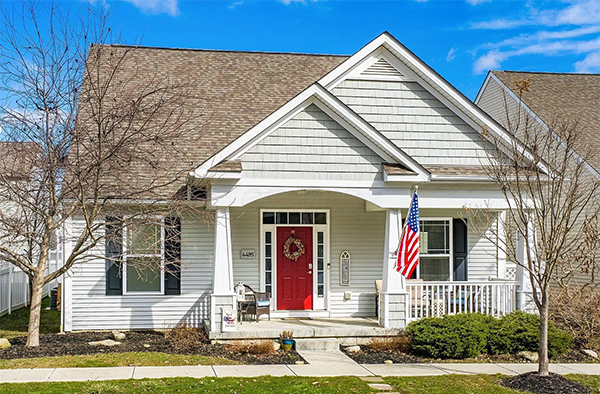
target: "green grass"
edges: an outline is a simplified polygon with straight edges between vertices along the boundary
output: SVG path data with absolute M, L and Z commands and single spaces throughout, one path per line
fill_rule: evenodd
M 29 322 L 29 308 L 27 307 L 18 310 L 9 315 L 6 315 L 0 318 L 0 338 L 6 338 L 10 339 L 22 336 L 26 336 Z M 50 306 L 50 297 L 45 297 L 42 302 L 41 320 L 40 327 L 40 333 L 56 333 L 60 331 L 60 312 L 56 311 L 48 311 L 44 309 Z
M 202 379 L 184 378 L 176 378 L 87 382 L 65 382 L 14 384 L 0 384 L 0 394 L 17 393 L 46 394 L 116 394 L 145 393 L 154 394 L 173 393 L 226 393 L 249 394 L 278 393 L 339 394 L 343 393 L 356 394 L 364 394 L 377 392 L 369 388 L 366 382 L 354 377 L 313 378 L 307 377 L 266 377 L 252 378 L 206 378 Z M 501 375 L 444 375 L 446 376 L 384 378 L 386 382 L 392 385 L 396 391 L 403 394 L 420 393 L 434 394 L 438 393 L 451 394 L 505 394 L 517 392 L 497 385 Z M 600 393 L 600 376 L 568 375 L 569 378 L 589 386 L 593 393 Z
M 234 365 L 239 364 L 238 362 L 218 357 L 191 355 L 170 354 L 157 352 L 129 352 L 125 353 L 102 353 L 86 355 L 28 358 L 0 360 L 0 369 L 44 368 L 63 368 L 86 367 L 109 367 L 132 366 L 169 366 L 192 365 Z
M 385 378 L 386 382 L 394 387 L 396 391 L 402 394 L 415 394 L 419 393 L 436 394 L 500 394 L 517 393 L 513 390 L 499 386 L 498 381 L 504 376 L 498 375 L 446 375 L 444 376 L 412 377 L 393 377 Z M 578 375 L 567 375 L 568 378 L 579 382 L 588 386 L 592 389 L 592 393 L 600 393 L 600 376 Z
M 277 394 L 294 393 L 321 394 L 360 394 L 373 393 L 366 383 L 355 377 L 314 378 L 300 377 L 261 377 L 259 378 L 206 378 L 202 379 L 184 378 L 155 379 L 89 382 L 9 384 L 0 385 L 0 394 L 17 393 L 42 394 L 115 394 L 146 393 L 150 394 L 177 393 L 227 393 L 248 394 L 279 393 Z

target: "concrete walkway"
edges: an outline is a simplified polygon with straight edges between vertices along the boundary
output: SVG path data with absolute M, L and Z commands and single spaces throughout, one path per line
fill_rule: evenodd
M 106 380 L 181 377 L 201 378 L 206 377 L 254 377 L 267 375 L 274 376 L 424 376 L 455 374 L 496 374 L 513 375 L 537 370 L 536 364 L 502 364 L 480 363 L 476 364 L 456 363 L 416 364 L 353 364 L 342 361 L 326 363 L 317 361 L 313 364 L 299 365 L 251 365 L 229 366 L 179 366 L 157 367 L 128 367 L 29 369 L 0 370 L 0 383 L 54 382 L 65 381 L 101 381 Z M 600 375 L 600 364 L 551 364 L 550 371 L 561 374 L 579 374 Z

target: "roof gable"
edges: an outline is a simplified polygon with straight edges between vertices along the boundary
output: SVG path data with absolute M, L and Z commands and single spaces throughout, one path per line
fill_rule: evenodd
M 378 155 L 386 162 L 402 164 L 416 174 L 414 180 L 427 180 L 430 174 L 412 158 L 392 143 L 363 119 L 351 110 L 332 94 L 318 84 L 314 84 L 294 98 L 211 158 L 204 163 L 194 171 L 193 175 L 200 178 L 209 176 L 208 170 L 224 161 L 237 160 L 248 151 L 288 121 L 307 108 L 312 105 L 316 106 Z
M 361 49 L 347 60 L 319 80 L 320 84 L 330 91 L 347 79 L 354 78 L 379 58 L 383 58 L 401 73 L 405 79 L 417 82 L 437 99 L 449 108 L 466 123 L 479 132 L 484 129 L 495 134 L 507 142 L 512 141 L 513 136 L 508 133 L 494 120 L 461 93 L 430 67 L 387 32 L 384 32 Z
M 383 180 L 382 167 L 383 158 L 331 117 L 315 104 L 310 104 L 240 156 L 244 178 L 299 179 L 360 180 Z

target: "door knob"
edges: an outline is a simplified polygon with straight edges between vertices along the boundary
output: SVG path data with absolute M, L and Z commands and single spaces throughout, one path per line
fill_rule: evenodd
M 307 275 L 308 274 L 312 274 L 312 271 L 308 271 Z

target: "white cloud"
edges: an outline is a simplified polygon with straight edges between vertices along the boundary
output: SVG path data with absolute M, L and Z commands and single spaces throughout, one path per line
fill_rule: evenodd
M 456 56 L 456 53 L 457 51 L 453 46 L 449 51 L 447 55 L 446 60 L 447 62 L 451 62 Z
M 559 12 L 556 18 L 556 22 L 559 24 L 570 24 L 574 25 L 589 24 L 596 24 L 600 23 L 600 1 L 596 0 L 577 2 Z
M 308 2 L 305 0 L 278 0 L 282 3 L 286 5 L 289 5 L 293 3 L 298 3 L 305 4 Z M 320 0 L 318 0 L 310 0 L 310 2 L 316 2 Z
M 475 6 L 486 2 L 491 2 L 491 0 L 466 0 L 467 2 L 468 3 Z
M 137 8 L 148 14 L 160 14 L 165 13 L 169 15 L 174 17 L 179 15 L 180 13 L 178 6 L 178 0 L 123 0 L 132 4 Z
M 583 60 L 579 61 L 574 64 L 575 71 L 579 73 L 600 73 L 600 51 L 588 54 Z
M 500 69 L 502 61 L 504 61 L 509 54 L 503 52 L 497 51 L 491 51 L 486 54 L 480 57 L 475 61 L 474 66 L 474 74 L 480 74 L 486 72 L 489 70 Z
M 493 20 L 471 23 L 471 27 L 474 29 L 497 30 L 510 29 L 527 25 L 533 23 L 525 19 L 503 19 L 505 18 Z
M 517 27 L 528 25 L 528 30 L 540 29 L 534 33 L 516 35 L 497 42 L 491 42 L 481 45 L 474 53 L 484 51 L 476 59 L 473 65 L 474 73 L 479 74 L 491 69 L 497 69 L 501 67 L 502 63 L 510 58 L 526 55 L 559 56 L 570 55 L 584 55 L 584 59 L 575 63 L 574 68 L 579 72 L 598 69 L 598 58 L 600 51 L 600 0 L 571 0 L 566 3 L 553 3 L 561 8 L 539 9 L 535 7 L 535 1 L 531 0 L 526 4 L 527 10 L 526 15 L 517 19 L 498 19 L 474 23 L 471 28 L 478 29 L 511 30 Z
M 244 4 L 244 1 L 236 1 L 229 5 L 228 6 L 229 9 L 233 9 L 236 8 L 236 7 Z

